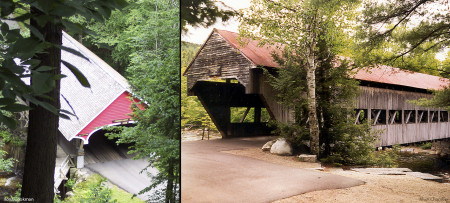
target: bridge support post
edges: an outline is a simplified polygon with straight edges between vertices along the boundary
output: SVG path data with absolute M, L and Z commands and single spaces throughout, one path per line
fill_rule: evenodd
M 80 143 L 77 148 L 76 165 L 77 168 L 79 169 L 84 168 L 84 154 L 85 156 L 83 145 L 84 144 L 83 141 L 80 140 Z

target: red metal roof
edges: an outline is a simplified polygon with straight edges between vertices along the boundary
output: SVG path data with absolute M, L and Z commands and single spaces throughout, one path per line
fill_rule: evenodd
M 85 142 L 89 139 L 88 135 L 96 129 L 102 127 L 106 125 L 113 124 L 112 120 L 126 119 L 131 118 L 132 110 L 130 105 L 134 102 L 130 98 L 132 96 L 129 92 L 125 91 L 118 97 L 108 106 L 94 119 L 77 134 L 78 137 L 86 141 Z M 136 99 L 133 99 L 135 103 L 140 101 Z M 139 108 L 144 109 L 140 105 Z
M 407 71 L 397 68 L 382 65 L 377 67 L 368 69 L 360 69 L 353 77 L 359 80 L 369 81 L 381 83 L 398 85 L 423 89 L 442 89 L 450 84 L 450 80 L 445 78 L 416 72 Z M 265 46 L 261 48 L 256 40 L 246 39 L 243 40 L 249 43 L 243 47 L 237 42 L 238 37 L 238 33 L 222 30 L 214 29 L 218 33 L 235 48 L 240 50 L 246 57 L 256 65 L 271 67 L 277 67 L 280 65 L 273 61 L 272 52 L 280 53 L 281 52 L 272 46 Z

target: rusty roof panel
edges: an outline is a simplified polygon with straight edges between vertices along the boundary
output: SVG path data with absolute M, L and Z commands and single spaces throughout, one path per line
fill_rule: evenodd
M 449 79 L 444 78 L 440 77 L 411 71 L 407 71 L 397 68 L 384 65 L 380 65 L 372 68 L 367 68 L 359 70 L 353 77 L 356 79 L 367 81 L 382 83 L 398 85 L 417 88 L 420 89 L 436 89 L 434 90 L 442 89 L 450 84 Z
M 258 41 L 254 40 L 244 39 L 242 40 L 249 43 L 243 46 L 242 47 L 238 41 L 238 33 L 230 32 L 231 31 L 221 30 L 215 29 L 220 35 L 236 49 L 237 49 L 246 57 L 256 65 L 271 67 L 278 67 L 279 65 L 273 60 L 272 53 L 274 52 L 281 55 L 281 51 L 271 46 L 266 46 L 262 47 L 258 46 Z
M 403 70 L 401 69 L 383 65 L 372 68 L 366 68 L 360 70 L 352 77 L 359 80 L 367 81 L 411 87 L 421 89 L 433 89 L 437 90 L 442 89 L 450 84 L 450 80 L 445 78 L 426 74 Z M 258 42 L 256 40 L 244 39 L 249 44 L 241 46 L 238 41 L 238 33 L 222 30 L 215 29 L 219 34 L 235 48 L 240 50 L 246 57 L 256 65 L 271 67 L 277 67 L 280 65 L 273 61 L 272 53 L 281 53 L 281 51 L 272 46 L 266 46 L 262 47 L 258 46 Z

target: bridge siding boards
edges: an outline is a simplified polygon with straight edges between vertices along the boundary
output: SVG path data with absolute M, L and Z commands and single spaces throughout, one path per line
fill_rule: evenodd
M 205 87 L 207 80 L 235 78 L 245 87 L 245 94 L 257 94 L 273 119 L 283 122 L 293 121 L 293 110 L 278 104 L 275 100 L 276 91 L 267 83 L 261 67 L 268 67 L 259 61 L 264 61 L 270 57 L 269 51 L 256 48 L 255 42 L 251 42 L 244 49 L 236 44 L 236 34 L 225 31 L 214 30 L 202 46 L 184 74 L 187 78 L 188 95 L 198 95 L 206 109 L 211 108 L 208 112 L 212 118 L 216 117 L 216 122 L 221 119 L 217 127 L 224 126 L 222 136 L 232 136 L 229 130 L 242 133 L 244 129 L 235 129 L 230 126 L 229 116 L 223 116 L 229 112 L 230 102 L 223 101 L 225 106 L 215 105 L 208 107 L 209 101 L 205 101 L 206 97 L 219 98 L 221 92 L 210 91 L 206 94 L 194 86 L 199 81 L 203 81 L 201 86 Z M 449 117 L 443 122 L 439 121 L 432 123 L 428 117 L 426 122 L 418 122 L 418 111 L 426 111 L 428 116 L 430 112 L 435 111 L 439 113 L 440 109 L 426 108 L 417 106 L 407 101 L 422 98 L 431 98 L 432 96 L 424 88 L 437 88 L 438 84 L 444 85 L 449 82 L 439 82 L 439 77 L 416 73 L 408 73 L 395 68 L 383 66 L 373 69 L 375 74 L 360 71 L 357 79 L 364 81 L 369 84 L 382 85 L 383 87 L 360 86 L 361 93 L 355 101 L 355 109 L 365 109 L 369 118 L 372 110 L 381 110 L 385 112 L 383 120 L 389 121 L 389 111 L 398 111 L 402 117 L 393 124 L 382 124 L 372 125 L 374 130 L 383 130 L 378 146 L 385 146 L 446 138 L 450 137 L 450 128 Z M 405 123 L 405 112 L 414 111 L 414 123 Z M 217 108 L 222 110 L 215 113 L 210 110 Z M 404 86 L 411 83 L 413 86 Z M 220 100 L 226 100 L 223 96 Z M 246 104 L 242 106 L 250 106 Z
M 199 51 L 190 66 L 191 71 L 187 72 L 187 88 L 191 89 L 196 81 L 210 80 L 220 76 L 220 78 L 233 78 L 238 79 L 238 81 L 246 87 L 250 80 L 250 69 L 257 67 L 241 54 L 238 50 L 234 48 L 224 39 L 217 33 L 213 33 L 208 39 Z
M 418 109 L 425 110 L 428 108 L 420 107 L 408 102 L 408 100 L 415 100 L 421 98 L 431 98 L 432 95 L 424 93 L 415 92 L 411 92 L 381 88 L 372 87 L 360 86 L 361 93 L 357 101 L 357 107 L 361 109 L 381 109 L 400 110 L 404 109 L 405 110 L 413 110 Z
M 361 92 L 356 102 L 357 109 L 382 109 L 387 111 L 390 110 L 399 110 L 403 112 L 402 114 L 403 118 L 405 110 L 414 110 L 417 116 L 417 110 L 432 111 L 441 111 L 441 109 L 428 108 L 417 106 L 407 101 L 423 98 L 431 98 L 432 95 L 424 93 L 386 89 L 373 87 L 360 86 Z M 406 124 L 402 118 L 402 124 L 395 124 L 375 125 L 371 128 L 384 131 L 380 134 L 381 140 L 380 146 L 384 146 L 408 143 L 445 138 L 450 136 L 449 134 L 450 130 L 450 122 L 424 123 L 410 123 Z
M 262 70 L 257 76 L 259 80 L 259 85 L 258 94 L 259 92 L 264 102 L 266 107 L 272 118 L 274 118 L 278 121 L 286 123 L 294 120 L 294 111 L 291 109 L 287 108 L 280 104 L 276 101 L 275 96 L 277 93 L 269 83 L 265 82 L 266 80 L 267 82 L 267 77 L 262 74 Z

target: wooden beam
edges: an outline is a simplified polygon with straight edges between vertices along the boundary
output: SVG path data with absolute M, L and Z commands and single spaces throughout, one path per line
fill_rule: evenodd
M 241 118 L 240 120 L 240 124 L 241 122 L 242 124 L 245 119 L 248 113 L 251 108 L 252 107 L 247 107 L 246 111 L 245 112 Z
M 353 124 L 357 124 L 359 122 L 359 118 L 362 111 L 362 109 L 360 109 L 357 114 L 356 116 L 355 123 Z
M 389 111 L 389 113 L 391 117 L 389 123 L 389 124 L 393 124 L 394 123 L 397 112 L 398 111 L 394 111 L 392 115 Z
M 408 111 L 408 112 L 405 119 L 405 124 L 409 123 L 410 117 L 412 113 L 412 111 Z
M 421 111 L 418 117 L 418 122 L 416 123 L 421 123 L 423 117 L 424 111 Z
M 376 125 L 378 121 L 378 119 L 380 115 L 382 110 L 380 110 L 382 109 L 378 110 L 378 112 L 376 112 L 376 116 L 375 116 L 373 125 Z M 373 110 L 376 111 L 377 111 L 377 110 Z
M 261 121 L 261 107 L 255 107 L 254 110 L 254 123 L 260 123 Z

